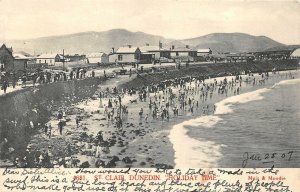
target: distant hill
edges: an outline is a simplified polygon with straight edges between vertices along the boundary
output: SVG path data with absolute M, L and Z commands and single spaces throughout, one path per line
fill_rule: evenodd
M 14 51 L 24 51 L 32 54 L 51 53 L 61 53 L 64 48 L 66 54 L 71 54 L 75 53 L 82 54 L 86 54 L 92 52 L 98 52 L 102 51 L 108 53 L 110 52 L 112 47 L 117 48 L 123 45 L 130 44 L 134 46 L 143 46 L 147 43 L 151 45 L 157 45 L 160 40 L 164 47 L 169 49 L 173 44 L 176 47 L 184 47 L 186 44 L 195 49 L 202 48 L 210 48 L 215 52 L 238 52 L 261 51 L 275 47 L 281 47 L 285 45 L 264 36 L 256 36 L 240 33 L 215 33 L 189 39 L 178 40 L 165 38 L 161 36 L 152 35 L 141 32 L 133 32 L 123 29 L 114 29 L 109 31 L 99 32 L 86 32 L 67 35 L 45 37 L 33 39 L 19 40 L 10 40 L 5 42 L 8 46 L 12 46 Z
M 102 51 L 108 53 L 112 50 L 112 47 L 117 48 L 124 45 L 130 44 L 134 46 L 144 46 L 147 42 L 151 45 L 158 45 L 160 39 L 162 43 L 167 43 L 173 40 L 166 39 L 160 36 L 151 35 L 141 32 L 131 32 L 127 30 L 121 29 L 116 29 L 102 32 L 86 32 L 67 35 L 57 36 L 44 37 L 40 38 L 23 40 L 17 40 L 7 41 L 6 43 L 13 47 L 14 51 L 23 51 L 37 54 L 49 52 L 47 53 L 62 53 L 62 50 L 65 49 L 65 53 L 75 53 L 84 54 L 92 52 L 98 52 Z
M 210 34 L 203 36 L 199 37 L 190 39 L 181 40 L 182 43 L 191 45 L 192 46 L 196 48 L 211 48 L 213 52 L 243 52 L 262 51 L 269 48 L 280 46 L 284 46 L 284 45 L 269 38 L 264 36 L 254 36 L 242 33 L 212 33 L 214 34 Z

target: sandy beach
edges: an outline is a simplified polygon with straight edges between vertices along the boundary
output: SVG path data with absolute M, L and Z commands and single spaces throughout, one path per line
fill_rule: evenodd
M 235 87 L 228 89 L 227 95 L 219 93 L 216 86 L 206 98 L 200 96 L 200 92 L 201 82 L 194 80 L 184 83 L 191 90 L 187 95 L 187 97 L 193 98 L 193 110 L 187 107 L 179 112 L 178 116 L 174 115 L 171 106 L 169 110 L 169 119 L 153 118 L 152 113 L 149 107 L 149 98 L 154 101 L 155 93 L 149 93 L 145 101 L 139 101 L 139 94 L 122 94 L 122 105 L 128 106 L 128 114 L 122 114 L 123 124 L 122 128 L 117 128 L 115 121 L 108 120 L 107 112 L 105 112 L 105 108 L 108 104 L 108 99 L 118 100 L 118 94 L 107 93 L 102 99 L 100 104 L 99 93 L 105 90 L 120 87 L 136 77 L 121 76 L 108 80 L 104 84 L 98 85 L 98 90 L 92 98 L 86 98 L 83 101 L 61 109 L 63 111 L 65 124 L 62 135 L 59 134 L 57 116 L 57 112 L 53 112 L 51 119 L 47 124 L 52 126 L 51 137 L 42 130 L 39 131 L 40 133 L 33 136 L 29 145 L 31 149 L 48 152 L 52 162 L 57 166 L 73 167 L 69 164 L 65 162 L 76 159 L 77 164 L 73 166 L 81 166 L 96 167 L 96 162 L 103 161 L 106 167 L 165 167 L 169 168 L 176 167 L 216 167 L 217 163 L 221 156 L 220 150 L 223 146 L 210 141 L 190 138 L 188 130 L 183 127 L 188 124 L 193 126 L 204 125 L 208 128 L 218 122 L 218 116 L 214 116 L 213 114 L 223 113 L 226 108 L 224 104 L 226 99 L 235 95 L 239 96 L 245 93 L 253 91 L 267 87 L 281 80 L 291 78 L 289 70 L 278 74 L 270 74 L 267 80 L 262 84 L 258 83 L 254 85 L 245 79 L 261 79 L 261 75 L 255 74 L 250 77 L 247 75 L 241 75 L 242 80 L 236 82 L 235 86 L 240 87 L 238 95 Z M 105 150 L 100 152 L 100 156 L 96 159 L 95 154 L 95 141 L 99 131 L 102 131 L 102 136 L 110 151 Z M 168 101 L 167 97 L 171 93 L 164 93 L 162 89 L 156 93 L 158 101 L 162 107 Z M 214 79 L 205 79 L 207 85 L 222 81 L 226 77 L 219 77 Z M 179 86 L 169 86 L 178 99 Z M 117 103 L 107 111 L 117 111 L 118 107 Z M 201 154 L 193 152 L 195 147 L 203 149 Z M 227 81 L 231 81 L 234 76 L 226 76 Z M 143 107 L 143 114 L 140 118 L 139 111 Z M 179 102 L 175 99 L 174 105 L 178 106 Z M 77 127 L 76 118 L 80 119 Z M 291 75 L 297 73 L 292 70 Z M 65 164 L 59 164 L 62 160 Z M 148 114 L 148 118 L 144 117 Z

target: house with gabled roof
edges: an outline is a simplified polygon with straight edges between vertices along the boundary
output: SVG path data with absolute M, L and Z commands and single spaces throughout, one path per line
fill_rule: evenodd
M 141 52 L 139 48 L 131 45 L 127 45 L 118 48 L 117 51 L 114 51 L 114 47 L 113 50 L 109 55 L 109 62 L 112 63 L 139 63 L 140 61 L 141 56 Z
M 205 48 L 207 49 L 198 49 L 197 52 L 197 56 L 207 56 L 211 54 L 212 54 L 212 50 L 209 48 Z
M 170 51 L 167 49 L 163 48 L 161 43 L 159 43 L 159 46 L 152 45 L 146 44 L 146 46 L 139 47 L 142 55 L 141 54 L 142 60 L 147 55 L 151 55 L 153 60 L 160 60 L 162 58 L 170 58 Z
M 37 64 L 42 64 L 55 65 L 56 62 L 62 62 L 63 60 L 63 55 L 59 54 L 55 54 L 57 53 L 53 54 L 51 54 L 53 53 L 49 54 L 45 53 L 47 54 L 42 54 L 37 57 L 36 60 Z
M 108 55 L 106 53 L 102 52 L 93 52 L 95 53 L 90 53 L 86 55 L 87 62 L 90 64 L 104 63 L 108 63 L 109 61 Z
M 184 47 L 175 48 L 175 47 L 173 44 L 172 47 L 170 50 L 170 54 L 171 58 L 177 60 L 175 59 L 180 59 L 182 61 L 194 61 L 194 60 L 197 56 L 197 51 L 193 49 L 192 49 L 187 45 Z
M 0 48 L 0 70 L 1 72 L 6 71 L 6 72 L 11 71 L 15 70 L 14 69 L 14 61 L 13 52 L 12 48 L 8 48 L 4 43 Z
M 34 57 L 27 53 L 23 52 L 16 52 L 18 53 L 13 53 L 14 61 L 14 67 L 15 71 L 20 70 L 25 70 L 28 66 L 29 63 L 35 63 L 35 57 Z

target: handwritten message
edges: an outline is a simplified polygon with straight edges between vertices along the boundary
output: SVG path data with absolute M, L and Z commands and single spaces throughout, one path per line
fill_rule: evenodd
M 271 191 L 284 192 L 297 191 L 299 188 L 299 169 L 275 169 L 273 167 L 268 169 L 223 169 L 219 168 L 215 169 L 141 169 L 137 168 L 115 169 L 87 169 L 83 168 L 77 169 L 15 169 L 11 168 L 1 169 L 1 175 L 0 180 L 1 184 L 0 191 L 4 192 L 9 191 L 60 191 L 64 192 L 69 191 L 117 191 L 168 192 L 179 192 L 190 191 L 197 192 L 220 191 L 233 192 L 245 191 L 252 192 Z

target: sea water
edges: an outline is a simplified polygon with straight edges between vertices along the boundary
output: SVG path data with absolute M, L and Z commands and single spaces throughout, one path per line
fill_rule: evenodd
M 226 98 L 216 104 L 216 110 L 214 115 L 202 116 L 181 123 L 174 126 L 170 132 L 170 141 L 172 142 L 175 153 L 175 167 L 269 167 L 273 166 L 278 167 L 299 167 L 300 165 L 300 98 L 300 79 L 292 79 L 288 80 L 283 80 L 270 86 Z

